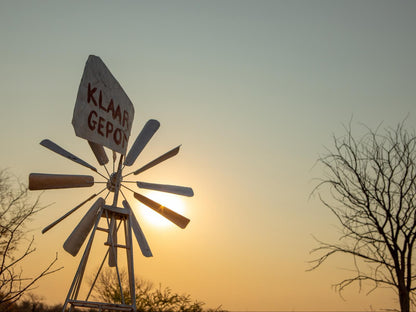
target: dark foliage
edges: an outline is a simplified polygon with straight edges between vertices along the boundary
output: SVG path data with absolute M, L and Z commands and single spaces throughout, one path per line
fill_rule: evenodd
M 142 312 L 200 312 L 204 311 L 203 307 L 205 304 L 199 301 L 193 301 L 189 294 L 179 294 L 175 293 L 169 288 L 162 288 L 162 286 L 154 287 L 151 282 L 142 280 L 136 278 L 136 303 L 137 311 Z M 95 299 L 101 302 L 115 303 L 119 304 L 123 303 L 120 289 L 116 272 L 109 270 L 103 270 L 100 275 L 95 286 Z M 128 288 L 128 277 L 126 271 L 120 271 L 120 277 L 125 304 L 131 304 L 131 297 Z M 205 310 L 212 312 L 225 312 L 219 306 L 218 308 Z

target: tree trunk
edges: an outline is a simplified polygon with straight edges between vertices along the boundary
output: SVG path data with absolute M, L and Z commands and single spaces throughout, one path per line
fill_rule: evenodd
M 406 287 L 402 287 L 399 289 L 400 307 L 401 312 L 410 312 L 410 294 Z

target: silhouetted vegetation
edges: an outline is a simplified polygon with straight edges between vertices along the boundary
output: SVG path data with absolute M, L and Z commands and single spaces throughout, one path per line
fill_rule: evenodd
M 200 301 L 195 301 L 187 294 L 179 294 L 175 293 L 168 287 L 164 288 L 160 285 L 155 288 L 151 282 L 136 278 L 136 298 L 137 312 L 227 312 L 220 307 L 213 309 L 203 309 L 204 303 Z M 118 283 L 116 272 L 109 269 L 104 269 L 101 273 L 95 286 L 94 300 L 100 302 L 114 303 L 119 304 L 123 303 Z M 51 306 L 44 303 L 37 297 L 29 294 L 17 302 L 12 303 L 5 308 L 0 308 L 0 312 L 61 312 L 64 304 L 60 304 Z M 132 304 L 127 285 L 128 283 L 126 271 L 120 271 L 120 276 L 122 283 L 124 298 L 126 304 Z M 98 311 L 95 309 L 75 308 L 71 311 L 90 311 Z M 105 312 L 111 310 L 101 310 Z
M 314 191 L 325 189 L 319 195 L 322 202 L 338 218 L 343 234 L 336 243 L 319 242 L 319 246 L 312 251 L 320 253 L 319 257 L 313 261 L 313 269 L 317 268 L 331 256 L 337 254 L 351 255 L 356 270 L 354 275 L 338 283 L 337 288 L 340 292 L 348 286 L 357 283 L 361 287 L 362 282 L 369 282 L 373 285 L 372 291 L 380 287 L 391 287 L 398 294 L 401 312 L 408 312 L 416 289 L 413 283 L 416 278 L 414 270 L 414 251 L 416 239 L 416 135 L 406 130 L 402 121 L 395 129 L 375 130 L 367 129 L 366 134 L 357 138 L 353 136 L 351 127 L 346 129 L 346 135 L 340 138 L 334 137 L 334 147 L 318 160 L 325 169 L 325 176 Z
M 189 294 L 179 294 L 175 293 L 168 287 L 164 288 L 160 285 L 155 288 L 151 282 L 136 278 L 136 303 L 137 311 L 144 312 L 200 312 L 204 311 L 203 307 L 206 303 L 192 300 Z M 123 303 L 122 297 L 117 276 L 115 270 L 106 269 L 101 272 L 95 285 L 95 289 L 94 298 L 99 301 L 119 304 Z M 125 304 L 131 304 L 131 298 L 128 287 L 128 275 L 123 269 L 120 273 L 120 278 Z M 219 308 L 213 309 L 209 309 L 205 311 L 215 311 L 219 312 L 226 311 Z
M 44 303 L 37 297 L 29 294 L 27 297 L 7 306 L 9 307 L 2 309 L 0 306 L 0 312 L 62 312 L 62 305 L 54 305 L 50 306 Z
M 53 268 L 56 258 L 43 269 L 38 275 L 29 277 L 24 275 L 20 267 L 20 263 L 28 257 L 35 251 L 34 244 L 34 238 L 28 239 L 26 226 L 32 217 L 43 208 L 39 204 L 39 197 L 32 201 L 29 195 L 27 187 L 23 184 L 17 181 L 13 182 L 8 172 L 2 170 L 0 173 L 0 309 L 10 311 L 8 307 L 19 299 L 34 286 L 38 280 L 58 270 Z

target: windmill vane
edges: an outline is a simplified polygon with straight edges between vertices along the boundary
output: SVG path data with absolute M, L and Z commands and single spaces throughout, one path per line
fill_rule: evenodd
M 152 253 L 137 219 L 123 191 L 132 193 L 134 198 L 169 220 L 180 228 L 185 228 L 190 220 L 185 217 L 126 186 L 122 179 L 131 174 L 137 175 L 169 159 L 178 154 L 180 146 L 175 148 L 156 158 L 140 168 L 123 174 L 124 169 L 134 165 L 136 160 L 161 125 L 157 120 L 151 119 L 146 123 L 127 153 L 127 147 L 134 116 L 134 107 L 126 93 L 99 57 L 90 55 L 86 63 L 78 91 L 72 122 L 76 135 L 87 140 L 96 159 L 105 171 L 101 172 L 95 167 L 48 139 L 41 141 L 41 145 L 61 156 L 93 171 L 98 180 L 94 176 L 88 175 L 33 173 L 29 174 L 29 190 L 60 189 L 90 187 L 97 185 L 102 188 L 84 200 L 72 209 L 43 229 L 42 233 L 46 233 L 94 198 L 95 201 L 77 225 L 64 243 L 63 249 L 75 257 L 89 236 L 87 244 L 63 307 L 64 312 L 69 304 L 70 311 L 75 307 L 81 307 L 127 311 L 136 311 L 132 236 L 135 236 L 144 257 L 153 257 Z M 125 248 L 129 278 L 130 304 L 126 303 L 121 287 L 122 304 L 88 301 L 104 262 L 108 260 L 108 266 L 115 268 L 121 286 L 117 248 Z M 98 272 L 85 300 L 78 299 L 86 266 L 95 234 L 97 230 L 107 233 L 107 241 L 103 243 L 108 248 Z M 136 181 L 136 186 L 140 189 L 144 189 L 191 197 L 194 193 L 191 187 Z M 110 169 L 106 166 L 109 161 L 104 146 L 113 152 L 113 165 Z M 118 241 L 118 230 L 124 227 L 122 245 Z M 114 201 L 109 206 L 105 199 L 111 192 Z M 122 207 L 118 207 L 119 194 L 123 197 Z M 118 157 L 119 163 L 115 165 Z
M 134 116 L 134 106 L 120 85 L 99 57 L 90 55 L 86 63 L 80 84 L 74 109 L 72 122 L 76 135 L 90 141 L 107 147 L 115 151 L 124 155 L 126 151 Z

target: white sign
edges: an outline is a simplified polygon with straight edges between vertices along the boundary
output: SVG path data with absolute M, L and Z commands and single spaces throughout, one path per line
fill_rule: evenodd
M 72 122 L 76 135 L 80 137 L 104 146 L 125 156 L 134 116 L 134 107 L 127 95 L 114 77 L 100 58 L 96 56 L 90 55 L 86 63 L 80 85 L 78 91 Z

